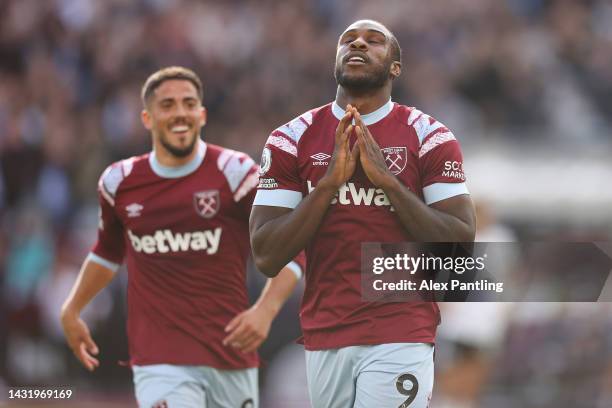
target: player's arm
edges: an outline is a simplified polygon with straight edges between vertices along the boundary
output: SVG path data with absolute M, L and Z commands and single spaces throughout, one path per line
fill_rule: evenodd
M 357 142 L 360 152 L 360 161 L 367 176 L 374 185 L 384 190 L 395 210 L 402 224 L 413 240 L 423 242 L 473 242 L 475 235 L 475 215 L 470 195 L 462 194 L 438 201 L 430 205 L 425 203 L 398 180 L 389 170 L 379 147 L 361 119 L 359 113 L 355 111 Z
M 79 317 L 82 311 L 100 291 L 108 285 L 115 275 L 123 259 L 125 249 L 124 244 L 123 227 L 114 210 L 114 197 L 121 178 L 117 177 L 122 168 L 113 164 L 104 172 L 99 181 L 98 196 L 100 208 L 100 216 L 97 241 L 89 255 L 85 260 L 70 293 L 64 303 L 61 310 L 61 322 L 67 342 L 75 355 L 90 372 L 99 366 L 99 360 L 92 356 L 99 354 L 99 350 L 92 338 L 87 324 Z
M 303 266 L 293 261 L 282 269 L 275 278 L 269 278 L 257 301 L 252 307 L 238 315 L 226 326 L 225 330 L 228 334 L 223 343 L 246 353 L 256 350 L 267 338 L 272 322 L 293 291 L 302 273 Z
M 93 356 L 98 354 L 99 350 L 92 338 L 89 329 L 84 321 L 80 317 L 81 312 L 86 305 L 104 288 L 109 284 L 115 275 L 115 271 L 92 260 L 88 257 L 83 264 L 78 277 L 69 295 L 62 306 L 61 313 L 61 322 L 67 342 L 75 355 L 88 370 L 92 371 L 99 366 L 99 361 Z
M 381 184 L 403 225 L 409 232 L 413 240 L 421 242 L 473 242 L 475 235 L 475 217 L 470 196 L 466 194 L 459 195 L 427 205 L 397 180 L 394 176 L 387 184 Z
M 273 276 L 305 247 L 316 231 L 328 208 L 334 196 L 342 184 L 348 180 L 354 172 L 357 160 L 356 149 L 351 150 L 349 146 L 349 136 L 353 129 L 351 112 L 349 110 L 340 121 L 336 130 L 334 152 L 326 174 L 319 182 L 313 191 L 309 194 L 293 209 L 289 208 L 272 206 L 254 205 L 251 212 L 250 223 L 251 244 L 255 262 L 259 270 L 268 276 Z

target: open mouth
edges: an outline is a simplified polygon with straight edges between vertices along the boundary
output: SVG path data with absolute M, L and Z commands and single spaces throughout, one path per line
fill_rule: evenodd
M 190 130 L 190 126 L 182 124 L 180 125 L 175 125 L 170 128 L 170 130 L 172 133 L 179 134 L 183 134 Z
M 367 63 L 366 57 L 361 55 L 353 54 L 345 58 L 345 64 L 350 65 L 363 65 Z

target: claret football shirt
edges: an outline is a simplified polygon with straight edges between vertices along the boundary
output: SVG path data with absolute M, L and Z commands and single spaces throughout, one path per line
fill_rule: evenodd
M 300 313 L 306 350 L 317 350 L 359 345 L 405 342 L 420 342 L 433 343 L 440 318 L 437 304 L 430 302 L 389 303 L 361 301 L 361 242 L 404 242 L 410 240 L 384 191 L 372 185 L 359 164 L 354 175 L 339 189 L 313 238 L 306 249 L 306 286 Z M 402 183 L 428 205 L 461 194 L 468 194 L 463 169 L 463 159 L 458 140 L 446 126 L 416 108 L 408 107 L 389 101 L 377 110 L 361 117 L 380 147 L 388 168 Z M 333 153 L 336 128 L 345 111 L 334 102 L 307 112 L 272 132 L 267 141 L 262 155 L 260 179 L 254 205 L 295 208 L 305 196 L 311 192 L 326 172 Z
M 249 306 L 246 288 L 246 263 L 250 252 L 248 220 L 258 178 L 258 166 L 246 154 L 199 141 L 197 155 L 192 161 L 178 168 L 163 167 L 156 159 L 154 152 L 120 161 L 109 166 L 100 178 L 98 191 L 101 210 L 98 239 L 90 255 L 91 260 L 115 270 L 125 259 L 128 271 L 128 334 L 131 362 L 136 365 L 159 364 L 204 365 L 225 369 L 236 369 L 258 366 L 257 353 L 246 354 L 223 345 L 224 329 L 230 320 Z

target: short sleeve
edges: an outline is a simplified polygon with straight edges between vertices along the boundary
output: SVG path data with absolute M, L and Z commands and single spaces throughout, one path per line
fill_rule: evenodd
M 458 195 L 469 194 L 466 184 L 466 179 L 463 167 L 463 157 L 459 142 L 448 128 L 439 122 L 425 114 L 421 115 L 414 125 L 421 141 L 418 155 L 424 199 L 427 205 Z
M 125 254 L 124 229 L 121 221 L 117 216 L 114 205 L 115 205 L 114 197 L 118 186 L 116 173 L 121 171 L 120 166 L 111 166 L 103 173 L 98 184 L 99 218 L 97 240 L 92 249 L 89 259 L 102 265 L 112 270 L 117 270 L 119 266 L 122 262 Z
M 258 191 L 253 205 L 286 207 L 287 208 L 295 208 L 302 199 L 301 182 L 298 172 L 297 159 L 297 144 L 295 140 L 288 135 L 276 129 L 269 137 L 263 150 L 260 167 Z
M 234 200 L 241 208 L 247 219 L 248 219 L 253 201 L 255 197 L 256 189 L 259 179 L 259 168 L 253 159 L 244 153 L 225 148 L 218 158 L 217 163 L 218 168 L 223 174 L 226 179 Z

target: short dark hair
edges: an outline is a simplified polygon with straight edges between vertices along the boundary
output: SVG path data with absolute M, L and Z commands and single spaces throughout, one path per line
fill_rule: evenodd
M 397 39 L 394 34 L 389 31 L 391 35 L 389 39 L 391 47 L 391 56 L 393 61 L 396 61 L 401 63 L 401 55 L 402 53 L 401 48 Z
M 163 68 L 150 75 L 143 85 L 141 92 L 141 98 L 144 106 L 146 107 L 147 103 L 154 92 L 162 83 L 168 80 L 186 80 L 191 82 L 196 89 L 199 100 L 203 101 L 203 89 L 202 82 L 195 72 L 187 68 L 176 66 L 172 66 Z

